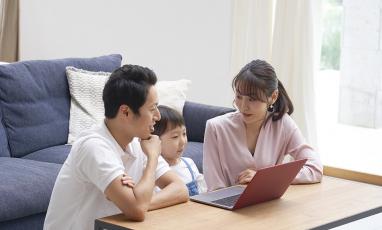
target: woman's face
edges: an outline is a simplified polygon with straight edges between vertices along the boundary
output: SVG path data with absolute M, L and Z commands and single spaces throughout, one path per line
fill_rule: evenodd
M 237 108 L 243 116 L 243 119 L 246 124 L 251 124 L 261 120 L 266 119 L 265 118 L 267 111 L 268 104 L 265 102 L 258 100 L 252 98 L 252 97 L 245 95 L 243 95 L 238 92 L 236 92 L 235 99 L 235 104 Z

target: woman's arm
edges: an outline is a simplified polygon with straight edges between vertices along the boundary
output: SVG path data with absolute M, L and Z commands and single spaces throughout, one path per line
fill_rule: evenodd
M 221 161 L 219 155 L 218 147 L 220 143 L 218 143 L 217 138 L 216 130 L 211 121 L 207 121 L 205 133 L 204 137 L 203 152 L 203 172 L 207 186 L 209 192 L 210 191 L 225 187 L 227 186 L 225 182 L 221 165 Z
M 294 184 L 305 183 L 316 183 L 321 181 L 323 173 L 323 166 L 320 160 L 319 155 L 312 147 L 307 144 L 305 140 L 297 126 L 292 131 L 289 137 L 289 140 L 287 144 L 287 154 L 290 154 L 295 160 L 302 159 L 308 159 L 308 160 L 295 178 L 292 183 Z

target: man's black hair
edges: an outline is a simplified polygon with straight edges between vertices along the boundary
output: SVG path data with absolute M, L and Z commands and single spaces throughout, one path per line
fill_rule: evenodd
M 103 92 L 103 99 L 105 111 L 105 117 L 110 118 L 115 118 L 121 105 L 127 105 L 135 114 L 139 115 L 139 108 L 145 103 L 150 87 L 156 84 L 157 78 L 155 74 L 151 69 L 144 67 L 136 65 L 125 65 L 113 71 L 113 72 L 108 80 L 105 85 Z

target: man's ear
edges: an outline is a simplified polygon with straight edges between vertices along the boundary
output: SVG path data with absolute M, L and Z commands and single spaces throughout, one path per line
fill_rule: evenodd
M 131 112 L 130 108 L 128 108 L 130 107 L 126 105 L 122 105 L 119 107 L 119 111 L 124 115 L 127 117 L 128 117 Z

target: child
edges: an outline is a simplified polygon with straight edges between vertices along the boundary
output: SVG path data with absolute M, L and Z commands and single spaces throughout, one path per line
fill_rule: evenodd
M 168 163 L 171 169 L 175 171 L 184 182 L 188 188 L 190 196 L 196 195 L 200 193 L 206 192 L 207 189 L 203 174 L 200 174 L 194 162 L 191 158 L 182 157 L 182 155 L 187 143 L 186 129 L 184 120 L 181 114 L 175 110 L 165 106 L 158 106 L 161 116 L 161 120 L 156 123 L 154 127 L 155 130 L 153 134 L 159 136 L 161 140 L 161 146 L 162 156 Z M 124 177 L 127 178 L 122 182 L 128 185 L 128 177 Z M 129 179 L 130 186 L 134 186 L 134 182 Z

